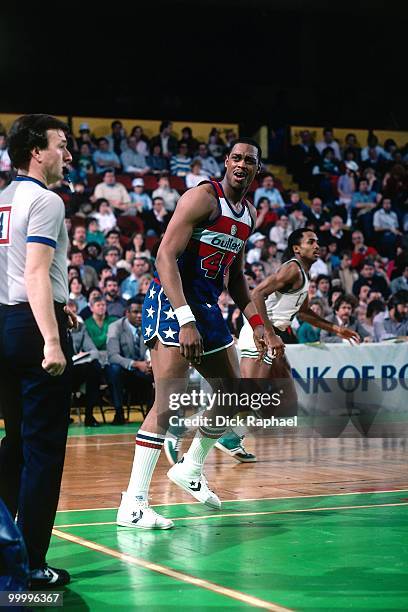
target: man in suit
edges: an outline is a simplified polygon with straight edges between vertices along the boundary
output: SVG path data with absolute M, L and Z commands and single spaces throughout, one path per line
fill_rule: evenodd
M 150 408 L 152 401 L 152 387 L 153 381 L 151 365 L 146 355 L 147 349 L 143 339 L 143 335 L 141 330 L 143 298 L 135 297 L 128 301 L 124 316 L 110 325 L 108 332 L 107 348 L 108 358 L 108 376 L 110 381 L 114 407 L 116 411 L 114 424 L 124 424 L 123 401 L 124 386 L 133 391 L 139 401 L 146 401 Z
M 327 317 L 327 321 L 348 329 L 356 331 L 364 342 L 370 342 L 372 339 L 366 330 L 355 317 L 352 316 L 353 310 L 356 304 L 354 296 L 340 295 L 336 300 L 333 306 L 334 313 L 331 317 Z M 323 343 L 340 343 L 346 341 L 342 338 L 331 331 L 322 330 L 320 340 Z

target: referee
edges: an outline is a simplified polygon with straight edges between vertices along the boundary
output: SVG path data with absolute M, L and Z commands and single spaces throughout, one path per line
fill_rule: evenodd
M 49 567 L 45 561 L 58 502 L 64 459 L 70 407 L 70 371 L 71 355 L 67 330 L 68 318 L 64 308 L 68 298 L 67 265 L 68 237 L 64 222 L 65 208 L 62 199 L 46 187 L 63 178 L 63 168 L 73 159 L 67 148 L 66 134 L 69 127 L 50 115 L 37 114 L 20 117 L 13 125 L 9 135 L 9 155 L 18 175 L 0 195 L 0 404 L 4 417 L 6 434 L 0 445 L 0 495 L 14 518 L 18 514 L 18 523 L 28 551 L 31 585 L 37 587 L 53 587 L 69 583 L 70 577 L 66 570 Z

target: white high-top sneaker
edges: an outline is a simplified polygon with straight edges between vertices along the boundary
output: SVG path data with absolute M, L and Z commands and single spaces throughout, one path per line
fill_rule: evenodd
M 193 497 L 211 508 L 217 509 L 221 509 L 221 501 L 215 493 L 209 489 L 207 481 L 202 472 L 202 466 L 197 466 L 188 460 L 185 455 L 172 467 L 166 472 L 169 479 L 184 490 L 192 495 Z
M 147 500 L 139 500 L 131 496 L 126 492 L 122 492 L 121 503 L 118 510 L 116 521 L 117 525 L 136 528 L 147 529 L 171 529 L 175 524 L 170 520 L 158 514 L 153 508 L 149 507 Z

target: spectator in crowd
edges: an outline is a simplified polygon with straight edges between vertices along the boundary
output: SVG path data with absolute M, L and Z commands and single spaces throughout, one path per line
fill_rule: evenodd
M 101 258 L 102 254 L 102 246 L 95 242 L 89 242 L 85 248 L 83 252 L 84 262 L 85 265 L 93 268 L 98 275 L 104 264 Z M 87 283 L 85 280 L 84 282 L 85 286 Z
M 314 299 L 318 297 L 317 294 L 317 285 L 316 278 L 311 278 L 309 282 L 308 293 L 308 298 L 309 302 Z
M 262 186 L 256 189 L 254 195 L 254 205 L 257 209 L 260 199 L 264 197 L 268 198 L 271 208 L 278 212 L 283 212 L 285 208 L 285 204 L 281 194 L 279 190 L 275 186 L 274 177 L 272 173 L 268 173 L 263 176 L 262 181 Z
M 306 215 L 307 219 L 311 222 L 315 224 L 318 232 L 329 231 L 330 227 L 330 218 L 328 214 L 323 210 L 322 200 L 318 197 L 314 197 L 311 202 L 311 206 L 309 210 Z
M 191 171 L 186 175 L 185 180 L 187 189 L 197 186 L 204 181 L 207 180 L 207 176 L 202 170 L 202 162 L 196 158 L 191 165 Z
M 374 247 L 365 245 L 363 233 L 359 230 L 357 230 L 352 233 L 352 242 L 353 246 L 352 259 L 352 267 L 358 270 L 362 267 L 364 260 L 367 258 L 371 259 L 379 253 L 377 251 Z
M 101 174 L 105 172 L 108 168 L 116 170 L 119 170 L 121 167 L 120 159 L 117 154 L 109 149 L 109 141 L 103 137 L 98 139 L 97 148 L 94 152 L 92 156 L 95 169 L 97 174 Z
M 78 178 L 88 185 L 88 178 L 95 173 L 94 164 L 92 154 L 92 149 L 88 143 L 82 143 L 79 151 L 79 155 L 76 162 L 76 169 L 78 174 Z
M 372 223 L 373 211 L 376 207 L 377 197 L 375 192 L 370 192 L 367 179 L 362 178 L 359 183 L 358 190 L 352 195 L 351 208 L 352 222 L 357 223 L 364 233 L 365 237 L 371 237 L 372 231 Z
M 128 300 L 136 296 L 139 291 L 139 281 L 141 277 L 145 273 L 144 268 L 145 265 L 144 258 L 140 256 L 135 256 L 132 263 L 131 275 L 126 278 L 122 281 L 120 288 L 120 294 L 124 300 Z
M 288 245 L 288 238 L 291 232 L 291 229 L 289 225 L 289 219 L 287 215 L 281 215 L 277 221 L 274 227 L 270 230 L 269 235 L 269 240 L 275 242 L 277 245 L 277 249 L 282 252 L 285 251 Z
M 105 137 L 108 142 L 109 148 L 110 151 L 115 153 L 119 159 L 121 155 L 127 148 L 126 134 L 121 121 L 119 120 L 114 120 L 111 124 L 111 133 Z
M 328 321 L 342 327 L 346 327 L 357 332 L 364 342 L 371 341 L 372 339 L 358 320 L 353 315 L 353 311 L 356 305 L 355 297 L 341 294 L 336 300 L 333 307 L 334 313 L 332 316 L 327 318 Z M 332 332 L 322 330 L 321 335 L 321 342 L 328 343 L 337 343 L 348 342 Z
M 368 167 L 363 171 L 363 175 L 362 178 L 366 179 L 368 184 L 368 191 L 377 193 L 380 192 L 380 182 L 377 177 L 377 175 L 374 169 L 370 167 Z
M 221 178 L 221 172 L 219 167 L 215 159 L 208 152 L 208 148 L 206 143 L 200 142 L 198 149 L 198 154 L 194 160 L 199 159 L 202 165 L 201 171 L 209 178 Z
M 130 135 L 130 137 L 134 138 L 136 142 L 136 149 L 139 154 L 145 157 L 149 156 L 149 140 L 146 135 L 145 135 L 141 126 L 137 125 L 132 128 Z
M 381 254 L 391 259 L 395 257 L 396 251 L 397 238 L 403 234 L 399 229 L 399 223 L 397 214 L 391 209 L 391 200 L 388 198 L 383 198 L 381 205 L 381 208 L 374 213 L 373 222 L 374 230 L 378 237 L 378 247 Z
M 296 207 L 300 207 L 305 215 L 307 216 L 308 211 L 310 210 L 309 206 L 304 203 L 300 196 L 299 192 L 294 190 L 290 190 L 288 194 L 289 198 L 285 204 L 285 207 L 288 212 L 292 212 Z
M 77 311 L 79 311 L 86 307 L 87 303 L 87 299 L 83 293 L 83 287 L 82 283 L 79 278 L 75 277 L 70 280 L 69 285 L 69 299 L 75 303 Z
M 334 238 L 330 238 L 328 243 L 326 249 L 327 247 L 327 253 L 325 261 L 328 266 L 330 275 L 333 276 L 335 271 L 340 267 L 341 261 L 339 254 L 338 242 Z
M 374 323 L 374 319 L 379 313 L 383 313 L 385 310 L 385 305 L 383 300 L 379 299 L 376 299 L 369 302 L 367 306 L 365 314 L 360 321 L 362 325 L 368 334 L 376 341 L 375 334 Z
M 270 229 L 274 226 L 279 217 L 275 210 L 271 209 L 269 200 L 266 196 L 259 199 L 257 211 L 257 217 L 256 221 L 255 228 L 265 233 L 265 234 L 269 234 Z
M 403 338 L 408 341 L 408 292 L 403 290 L 396 293 L 390 297 L 387 303 L 388 310 L 384 317 L 374 317 L 374 335 L 375 341 L 379 342 L 395 338 Z
M 335 158 L 335 154 L 332 147 L 326 147 L 324 150 L 321 158 L 314 167 L 312 173 L 314 179 L 314 190 L 324 201 L 332 204 L 334 202 L 336 195 L 336 191 L 333 184 L 332 179 L 333 176 L 339 176 L 340 172 L 338 163 Z
M 108 331 L 107 349 L 108 355 L 108 375 L 111 385 L 113 402 L 115 409 L 113 424 L 125 424 L 123 408 L 123 393 L 124 387 L 131 389 L 136 396 L 136 401 L 142 403 L 147 402 L 149 408 L 152 404 L 152 387 L 153 381 L 151 365 L 147 355 L 147 348 L 144 342 L 141 326 L 142 318 L 142 299 L 132 299 L 127 304 L 124 316 L 112 324 Z
M 360 160 L 361 154 L 361 148 L 358 143 L 356 135 L 353 133 L 348 133 L 345 138 L 343 154 L 342 158 L 347 162 L 347 153 L 353 153 L 353 159 L 357 164 Z
M 99 227 L 101 231 L 105 234 L 115 227 L 117 223 L 116 217 L 109 202 L 106 198 L 100 198 L 95 201 L 96 211 L 92 215 L 98 222 Z
M 121 233 L 119 229 L 115 228 L 111 229 L 106 235 L 105 240 L 105 244 L 106 248 L 112 247 L 116 247 L 120 252 L 120 255 L 122 251 L 121 238 Z
M 305 227 L 307 220 L 306 216 L 304 214 L 302 207 L 297 203 L 293 208 L 291 213 L 289 215 L 289 224 L 292 232 L 298 229 Z
M 127 148 L 121 153 L 120 158 L 124 173 L 141 175 L 142 176 L 150 172 L 150 168 L 146 161 L 146 156 L 140 153 L 137 148 L 138 144 L 137 139 L 131 136 L 127 140 Z
M 161 151 L 164 158 L 169 159 L 173 155 L 177 154 L 178 144 L 177 139 L 172 135 L 172 131 L 173 123 L 167 120 L 168 121 L 162 121 L 160 125 L 160 133 L 156 136 L 151 139 L 150 147 L 151 145 L 151 151 L 157 143 L 161 146 Z
M 74 357 L 73 361 L 74 365 L 72 376 L 72 390 L 77 391 L 81 385 L 85 383 L 85 426 L 92 427 L 99 426 L 99 423 L 93 415 L 93 408 L 100 403 L 100 386 L 102 378 L 102 369 L 100 364 L 98 351 L 88 332 L 84 323 L 79 323 L 78 328 L 71 330 Z M 68 303 L 71 310 L 76 314 L 76 303 Z
M 120 269 L 117 264 L 118 264 L 121 254 L 121 252 L 119 248 L 115 246 L 110 246 L 105 248 L 104 256 L 105 264 L 109 268 L 110 272 L 109 276 L 113 276 L 117 278 L 121 282 L 127 275 L 127 273 Z
M 107 314 L 111 317 L 119 318 L 123 316 L 126 306 L 126 301 L 119 294 L 119 287 L 118 280 L 114 277 L 107 277 L 104 281 L 104 291 L 103 291 L 106 303 L 107 310 Z
M 351 247 L 350 240 L 350 234 L 344 230 L 344 224 L 341 216 L 336 214 L 332 216 L 330 222 L 330 226 L 328 231 L 321 232 L 321 244 L 327 245 L 332 241 L 336 242 L 337 246 L 338 252 L 340 252 Z
M 115 172 L 111 169 L 107 169 L 103 174 L 103 181 L 95 186 L 93 197 L 93 200 L 96 201 L 101 198 L 106 199 L 118 216 L 119 215 L 125 213 L 131 200 L 128 192 L 125 186 L 121 183 L 116 181 Z
M 408 264 L 404 266 L 404 267 L 400 276 L 395 277 L 391 282 L 390 286 L 392 295 L 402 290 L 408 291 Z
M 356 270 L 352 268 L 352 257 L 350 251 L 343 251 L 343 252 L 339 269 L 336 271 L 336 275 L 340 280 L 343 288 L 346 294 L 352 294 L 352 290 L 354 282 L 358 279 L 358 274 Z
M 281 265 L 281 257 L 277 249 L 277 244 L 273 241 L 266 240 L 263 247 L 262 251 L 261 260 L 263 264 L 265 272 L 265 275 L 275 274 Z
M 361 158 L 362 162 L 366 162 L 370 157 L 370 150 L 374 150 L 377 156 L 381 156 L 384 157 L 384 152 L 383 148 L 379 145 L 377 136 L 370 131 L 367 137 L 367 146 L 361 150 Z
M 97 286 L 93 286 L 95 287 L 91 287 L 87 293 L 87 305 L 81 310 L 79 312 L 78 316 L 84 321 L 93 315 L 90 307 L 90 303 L 94 297 L 98 296 L 103 297 L 103 291 Z
M 181 134 L 181 138 L 178 144 L 187 144 L 188 156 L 193 157 L 197 153 L 199 144 L 198 140 L 193 136 L 191 127 L 186 126 L 182 130 Z
M 215 127 L 213 127 L 209 134 L 208 143 L 208 149 L 209 153 L 216 161 L 219 167 L 221 174 L 223 174 L 225 168 L 224 163 L 225 157 L 224 153 L 225 149 L 225 144 L 224 140 L 220 137 L 220 131 Z
M 149 236 L 154 236 L 161 237 L 163 234 L 171 218 L 171 214 L 166 210 L 163 198 L 159 197 L 155 197 L 153 200 L 153 209 L 143 214 L 143 219 L 145 227 L 146 233 Z
M 293 170 L 294 180 L 299 184 L 301 189 L 309 189 L 311 185 L 312 169 L 318 162 L 320 158 L 320 154 L 313 141 L 312 135 L 309 130 L 302 130 L 299 135 L 300 137 L 300 143 L 293 146 L 291 150 L 290 161 L 290 166 Z
M 246 256 L 246 260 L 247 264 L 251 265 L 252 263 L 260 261 L 261 257 L 262 249 L 264 245 L 266 238 L 263 234 L 259 232 L 255 232 L 250 238 L 250 243 L 254 246 L 249 249 Z
M 7 137 L 5 133 L 0 133 L 0 171 L 3 172 L 7 172 L 7 173 L 11 171 L 12 167 L 11 161 L 8 153 L 7 142 Z
M 77 147 L 80 152 L 83 145 L 87 145 L 91 153 L 95 150 L 97 145 L 95 140 L 91 133 L 89 123 L 84 122 L 79 125 L 79 136 L 76 140 Z
M 346 222 L 348 217 L 353 194 L 356 190 L 356 181 L 358 169 L 357 163 L 353 161 L 347 161 L 344 165 L 344 172 L 340 175 L 337 183 L 338 199 L 338 204 L 336 207 L 336 212 L 341 215 L 344 222 Z
M 134 253 L 134 256 L 144 257 L 150 260 L 151 254 L 150 250 L 146 248 L 146 246 L 143 233 L 137 232 L 131 236 L 130 247 Z
M 103 246 L 105 242 L 105 238 L 104 233 L 100 231 L 99 226 L 98 220 L 93 217 L 89 217 L 86 221 L 86 241 L 88 245 L 91 242 L 95 242 L 101 246 Z
M 330 302 L 331 284 L 331 280 L 329 276 L 322 274 L 316 277 L 316 282 L 317 288 L 316 295 L 320 300 L 323 306 L 325 315 L 331 313 Z
M 82 225 L 77 225 L 74 230 L 71 242 L 72 246 L 81 251 L 85 248 L 87 244 L 86 239 L 86 228 Z
M 169 212 L 173 212 L 180 197 L 180 195 L 177 190 L 171 187 L 169 177 L 167 174 L 162 174 L 158 179 L 158 187 L 153 191 L 152 196 L 153 200 L 156 198 L 161 198 L 164 202 L 165 209 Z
M 161 145 L 158 143 L 152 145 L 151 154 L 146 157 L 146 162 L 150 169 L 150 173 L 154 175 L 159 175 L 163 172 L 168 171 L 168 163 L 167 159 L 163 156 L 162 151 Z
M 170 158 L 170 171 L 172 175 L 184 178 L 189 173 L 191 166 L 192 158 L 188 154 L 188 147 L 186 143 L 180 143 L 178 149 L 178 153 Z
M 320 336 L 321 330 L 313 326 L 309 323 L 303 320 L 296 332 L 296 335 L 299 343 L 312 343 L 320 341 Z M 309 302 L 310 309 L 316 314 L 323 318 L 325 313 L 323 304 L 319 298 L 316 298 Z
M 144 187 L 144 182 L 143 178 L 135 178 L 132 182 L 132 187 L 133 189 L 130 195 L 131 204 L 128 209 L 126 214 L 131 215 L 135 215 L 152 209 L 152 201 L 149 195 L 145 192 Z
M 254 262 L 250 267 L 250 272 L 253 274 L 255 285 L 257 285 L 264 280 L 266 276 L 265 272 L 265 268 L 263 262 Z
M 375 267 L 373 261 L 374 260 L 366 259 L 363 263 L 358 279 L 353 283 L 353 294 L 358 297 L 361 285 L 368 285 L 372 289 L 380 292 L 385 299 L 389 296 L 390 292 L 388 285 L 383 276 L 375 274 Z
M 322 158 L 326 149 L 330 147 L 333 151 L 334 157 L 337 160 L 341 160 L 341 156 L 340 147 L 338 143 L 334 138 L 333 130 L 330 126 L 323 129 L 323 139 L 316 143 L 316 147 Z
M 141 296 L 144 300 L 144 298 L 150 286 L 151 282 L 153 278 L 152 274 L 146 273 L 145 273 L 140 277 L 139 282 L 139 290 L 136 296 L 134 296 L 140 298 Z
M 89 265 L 85 265 L 84 260 L 84 255 L 85 249 L 81 250 L 77 247 L 72 247 L 70 254 L 70 261 L 71 265 L 76 267 L 79 271 L 80 279 L 84 286 L 85 290 L 87 290 L 92 286 L 96 285 L 98 281 L 98 276 L 95 269 Z
M 106 347 L 108 328 L 110 324 L 117 320 L 117 318 L 109 315 L 107 315 L 107 306 L 105 298 L 96 294 L 90 301 L 90 309 L 93 315 L 86 319 L 84 323 L 90 337 L 99 353 L 99 360 L 103 366 L 107 362 Z

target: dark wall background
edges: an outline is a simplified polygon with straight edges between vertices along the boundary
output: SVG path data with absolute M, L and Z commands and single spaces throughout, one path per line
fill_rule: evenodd
M 407 4 L 375 0 L 335 3 L 305 0 L 199 1 L 172 0 L 174 2 L 137 3 L 129 7 L 112 5 L 108 8 L 66 5 L 56 15 L 40 10 L 7 14 L 2 9 L 0 23 L 0 110 L 11 112 L 43 112 L 217 121 L 238 121 L 250 131 L 265 122 L 273 126 L 290 123 L 329 124 L 339 126 L 408 129 L 405 56 Z

